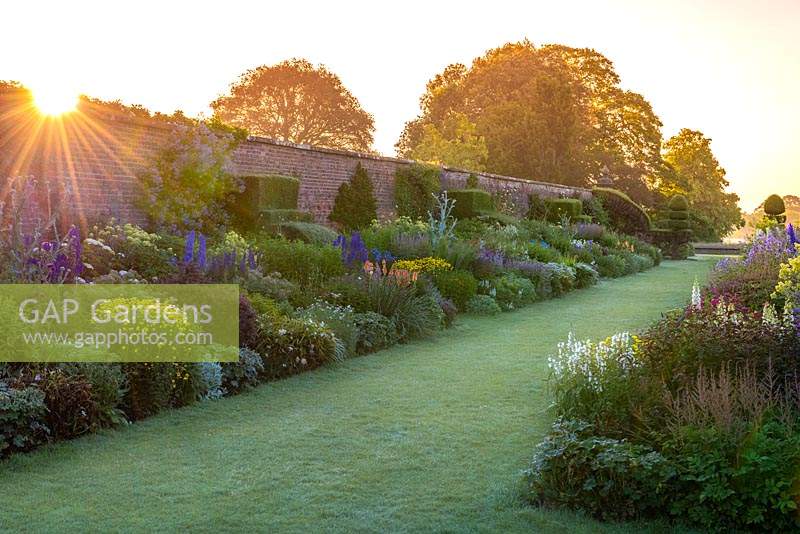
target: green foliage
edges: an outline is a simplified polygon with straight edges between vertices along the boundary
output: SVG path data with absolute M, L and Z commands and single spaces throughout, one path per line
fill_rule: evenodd
M 285 213 L 290 214 L 297 210 L 300 184 L 299 179 L 290 176 L 274 175 L 250 176 L 242 178 L 244 185 L 244 192 L 236 196 L 229 207 L 236 215 L 236 222 L 244 230 L 252 230 L 260 223 L 268 223 L 281 222 L 272 219 L 281 219 L 281 215 Z M 271 212 L 265 216 L 264 211 Z M 272 210 L 278 210 L 276 215 Z M 289 218 L 285 220 L 297 220 Z
M 88 265 L 85 272 L 88 279 L 107 274 L 112 270 L 134 271 L 147 280 L 162 279 L 173 273 L 175 269 L 171 261 L 181 252 L 178 243 L 169 236 L 150 233 L 137 226 L 131 224 L 119 225 L 112 222 L 103 227 L 94 226 L 83 244 L 83 262 Z
M 229 174 L 228 169 L 231 165 L 230 154 L 238 143 L 234 136 L 213 131 L 205 124 L 201 123 L 195 126 L 176 126 L 175 130 L 155 156 L 148 169 L 138 177 L 142 186 L 142 195 L 137 204 L 147 215 L 153 225 L 160 228 L 197 229 L 209 234 L 228 222 L 227 212 L 224 208 L 230 197 L 241 189 L 241 181 Z
M 347 233 L 365 228 L 370 225 L 373 220 L 377 219 L 376 201 L 374 196 L 372 183 L 366 169 L 358 162 L 354 173 L 349 182 L 345 182 L 341 184 L 336 195 L 333 208 L 329 216 L 330 220 L 337 223 L 341 229 Z
M 672 486 L 670 513 L 676 517 L 691 522 L 709 530 L 723 528 L 787 532 L 800 528 L 797 512 L 800 493 L 797 474 L 800 467 L 800 434 L 776 422 L 769 422 L 752 430 L 752 434 L 739 444 L 726 435 L 714 429 L 683 428 L 666 446 L 666 451 L 676 466 L 676 480 Z
M 684 195 L 677 194 L 672 197 L 668 203 L 668 208 L 673 211 L 680 212 L 684 212 L 688 211 L 689 207 L 688 201 Z
M 782 224 L 786 222 L 786 207 L 783 198 L 778 195 L 772 194 L 764 201 L 764 210 L 765 216 L 779 224 Z
M 428 212 L 434 208 L 435 200 L 434 195 L 438 194 L 441 188 L 440 181 L 440 168 L 432 166 L 419 164 L 413 164 L 406 166 L 402 166 L 397 169 L 395 176 L 395 200 L 398 216 L 407 216 L 413 219 L 418 219 L 426 217 Z
M 470 298 L 466 306 L 466 312 L 470 314 L 490 316 L 498 314 L 502 311 L 494 298 L 488 295 L 478 294 Z
M 650 229 L 651 225 L 650 217 L 641 206 L 632 200 L 624 193 L 614 189 L 602 187 L 595 187 L 592 191 L 593 195 L 601 201 L 603 206 L 609 217 L 611 225 L 614 229 L 629 234 L 640 234 L 646 232 Z
M 353 319 L 358 330 L 358 341 L 357 350 L 358 354 L 365 354 L 377 351 L 388 347 L 396 343 L 399 339 L 396 327 L 393 321 L 387 317 L 376 312 L 368 311 L 367 312 L 354 314 Z
M 257 241 L 257 248 L 262 253 L 261 260 L 262 269 L 266 272 L 279 272 L 288 280 L 304 285 L 320 283 L 332 277 L 344 274 L 344 267 L 341 260 L 340 251 L 331 245 L 320 246 L 294 241 L 287 241 L 282 239 L 262 238 Z
M 488 152 L 485 139 L 477 134 L 477 128 L 465 114 L 456 112 L 448 115 L 439 128 L 432 124 L 423 125 L 423 134 L 418 144 L 408 153 L 408 157 L 415 160 L 462 169 L 480 171 L 484 170 Z
M 601 256 L 596 259 L 597 268 L 600 275 L 605 278 L 615 278 L 625 275 L 626 263 L 624 258 L 615 254 L 610 254 L 608 255 Z
M 488 192 L 478 189 L 465 189 L 461 190 L 453 190 L 448 192 L 450 197 L 455 201 L 455 205 L 453 209 L 453 216 L 458 219 L 463 219 L 472 218 L 495 212 L 495 209 L 492 197 Z
M 278 226 L 278 233 L 288 240 L 297 240 L 318 245 L 329 245 L 334 242 L 337 236 L 336 232 L 325 226 L 309 222 L 294 221 L 296 222 L 287 222 L 283 223 Z
M 452 300 L 459 310 L 465 310 L 468 302 L 472 297 L 476 295 L 478 287 L 478 282 L 473 275 L 469 271 L 461 270 L 452 270 L 448 271 L 438 271 L 433 277 L 434 282 L 443 297 Z
M 36 387 L 13 388 L 0 379 L 0 458 L 4 457 L 13 452 L 28 450 L 43 442 L 47 437 L 49 431 L 45 424 L 44 419 L 47 411 L 44 394 Z
M 475 174 L 471 173 L 468 177 L 466 181 L 466 189 L 479 189 L 479 182 L 478 178 Z
M 315 322 L 291 318 L 278 318 L 278 319 L 263 321 L 258 341 L 253 349 L 261 355 L 264 366 L 262 373 L 263 379 L 277 379 L 313 369 L 336 359 L 336 338 L 330 330 Z
M 583 204 L 580 199 L 566 198 L 548 198 L 544 200 L 547 210 L 547 220 L 557 223 L 561 221 L 564 217 L 574 221 L 582 214 L 583 208 Z
M 579 509 L 597 518 L 607 520 L 621 520 L 648 516 L 660 508 L 674 470 L 665 457 L 646 446 L 636 445 L 620 440 L 595 436 L 589 424 L 568 420 L 560 420 L 554 424 L 551 431 L 537 449 L 530 468 L 526 471 L 527 497 L 532 503 Z
M 529 194 L 529 207 L 527 215 L 527 218 L 533 220 L 546 220 L 548 216 L 548 205 L 545 199 L 535 193 Z
M 256 352 L 243 346 L 239 351 L 239 360 L 236 362 L 221 363 L 222 375 L 222 380 L 221 384 L 226 394 L 235 394 L 241 392 L 258 384 L 260 375 L 264 373 L 264 366 L 261 356 Z
M 705 239 L 717 241 L 742 224 L 742 214 L 738 204 L 739 198 L 736 194 L 725 191 L 730 184 L 725 177 L 726 171 L 720 165 L 713 153 L 710 140 L 701 132 L 685 128 L 664 143 L 664 161 L 668 164 L 667 171 L 660 173 L 659 190 L 662 196 L 667 197 L 677 194 L 683 195 L 691 206 L 698 224 L 694 229 Z
M 280 225 L 290 222 L 313 222 L 313 215 L 309 213 L 300 211 L 296 209 L 265 209 L 260 212 L 258 220 L 260 228 L 270 229 L 274 228 L 278 230 Z
M 183 376 L 179 377 L 175 365 L 171 363 L 132 363 L 124 366 L 128 388 L 125 394 L 123 409 L 130 420 L 140 420 L 155 414 L 171 405 L 175 378 L 183 380 Z
M 536 289 L 532 282 L 527 278 L 518 275 L 514 273 L 506 273 L 493 280 L 490 287 L 489 294 L 493 296 L 500 307 L 505 310 L 510 310 L 522 307 L 531 303 L 537 299 L 537 294 Z
M 111 426 L 124 422 L 124 415 L 120 408 L 122 404 L 127 386 L 126 376 L 121 365 L 106 363 L 68 363 L 59 366 L 67 375 L 81 377 L 91 386 L 91 398 L 95 405 L 98 419 L 97 426 Z
M 305 321 L 324 326 L 334 334 L 336 347 L 336 359 L 341 360 L 355 355 L 358 341 L 359 333 L 355 320 L 353 308 L 345 306 L 340 306 L 322 301 L 317 301 L 311 305 L 297 311 L 295 316 Z

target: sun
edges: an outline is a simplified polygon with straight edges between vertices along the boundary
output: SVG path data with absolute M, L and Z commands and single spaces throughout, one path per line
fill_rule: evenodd
M 43 114 L 49 116 L 59 116 L 71 112 L 75 110 L 78 102 L 78 95 L 70 90 L 55 86 L 45 88 L 33 90 L 35 107 Z

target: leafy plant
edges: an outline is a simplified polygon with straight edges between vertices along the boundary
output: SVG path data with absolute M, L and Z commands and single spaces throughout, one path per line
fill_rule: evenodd
M 358 162 L 354 173 L 349 182 L 345 182 L 341 184 L 336 195 L 333 208 L 329 216 L 330 221 L 337 223 L 343 231 L 350 232 L 364 228 L 370 225 L 377 217 L 376 203 L 373 192 L 373 186 L 366 169 Z
M 441 190 L 440 179 L 440 171 L 439 167 L 417 164 L 399 167 L 395 175 L 395 201 L 398 215 L 418 219 L 425 217 L 428 211 L 432 210 L 434 206 L 433 197 Z

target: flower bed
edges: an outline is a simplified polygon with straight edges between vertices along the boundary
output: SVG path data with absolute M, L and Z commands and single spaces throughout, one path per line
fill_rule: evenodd
M 551 431 L 537 449 L 526 475 L 527 497 L 531 503 L 580 509 L 600 519 L 615 520 L 657 516 L 704 529 L 789 531 L 800 528 L 800 327 L 800 250 L 792 226 L 758 235 L 743 258 L 722 260 L 711 275 L 708 287 L 694 286 L 690 305 L 669 314 L 640 335 L 620 334 L 598 343 L 567 340 L 550 362 L 554 413 L 557 419 Z
M 236 283 L 241 289 L 239 321 L 240 355 L 236 363 L 38 364 L 0 364 L 0 456 L 30 449 L 49 441 L 73 437 L 127 421 L 139 420 L 165 409 L 236 394 L 263 381 L 277 379 L 416 338 L 430 336 L 453 323 L 459 313 L 491 314 L 514 309 L 596 283 L 600 276 L 618 276 L 638 272 L 660 263 L 660 250 L 637 240 L 611 232 L 596 224 L 555 224 L 532 220 L 513 220 L 513 224 L 467 219 L 456 222 L 444 208 L 442 221 L 430 216 L 428 222 L 401 218 L 342 235 L 329 244 L 288 240 L 269 233 L 204 235 L 198 231 L 149 230 L 112 221 L 95 224 L 84 237 L 73 227 L 60 239 L 53 218 L 25 232 L 16 222 L 13 204 L 0 231 L 0 283 L 118 284 L 149 283 Z M 24 196 L 14 197 L 22 205 Z

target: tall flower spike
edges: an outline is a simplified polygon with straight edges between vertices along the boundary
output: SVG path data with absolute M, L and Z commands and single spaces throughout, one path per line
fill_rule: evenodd
M 206 239 L 204 235 L 200 232 L 198 240 L 199 241 L 197 263 L 201 269 L 205 269 L 207 261 L 206 253 L 207 255 L 206 244 Z
M 696 278 L 695 280 L 692 289 L 691 301 L 691 305 L 692 309 L 699 311 L 702 309 L 702 298 L 699 284 Z
M 183 263 L 188 263 L 192 262 L 194 255 L 195 235 L 195 231 L 191 230 L 187 235 L 185 243 L 185 247 L 183 259 Z

